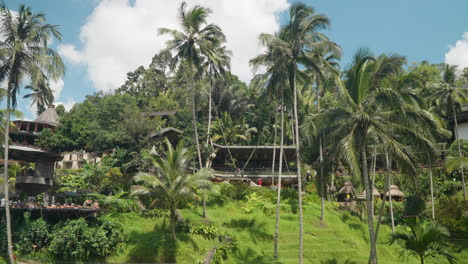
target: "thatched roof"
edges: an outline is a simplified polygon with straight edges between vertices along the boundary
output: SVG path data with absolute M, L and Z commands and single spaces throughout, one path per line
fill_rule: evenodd
M 168 127 L 168 128 L 161 129 L 161 130 L 155 133 L 150 134 L 149 137 L 152 137 L 163 136 L 168 133 L 182 134 L 183 132 L 180 130 L 172 127 Z
M 355 192 L 355 190 L 351 182 L 345 182 L 338 192 L 340 194 L 354 194 Z
M 172 116 L 176 114 L 176 111 L 174 110 L 172 111 L 157 111 L 143 112 L 142 115 L 147 117 L 164 116 Z
M 404 196 L 403 192 L 400 191 L 397 185 L 391 185 L 389 189 L 389 192 L 386 193 L 387 197 L 388 196 L 391 194 L 392 197 L 404 197 Z
M 47 109 L 37 117 L 34 121 L 34 122 L 48 124 L 48 125 L 57 126 L 59 123 L 59 117 L 55 109 L 55 107 L 51 106 Z
M 376 188 L 374 187 L 372 192 L 373 194 L 373 196 L 377 196 L 380 197 L 380 194 Z M 364 190 L 362 194 L 362 196 L 364 196 L 365 198 L 366 194 L 366 190 Z
M 280 149 L 280 146 L 275 146 L 257 145 L 259 146 L 251 145 L 230 145 L 228 146 L 215 143 L 214 142 L 214 147 L 222 149 L 231 149 L 229 150 L 238 149 Z M 294 150 L 297 148 L 294 146 L 283 146 L 283 149 L 286 150 Z

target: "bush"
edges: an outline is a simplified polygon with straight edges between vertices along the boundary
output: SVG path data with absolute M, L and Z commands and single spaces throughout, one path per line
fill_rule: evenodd
M 141 212 L 141 216 L 145 217 L 146 218 L 158 219 L 157 218 L 169 217 L 169 214 L 167 210 L 156 208 L 148 210 L 142 211 Z
M 35 221 L 29 221 L 29 218 L 26 218 L 26 224 L 20 231 L 18 235 L 17 244 L 16 242 L 16 247 L 20 253 L 25 254 L 37 251 L 45 247 L 49 241 L 50 235 L 49 226 L 45 220 L 41 218 Z
M 83 218 L 76 220 L 66 221 L 63 226 L 57 225 L 52 234 L 52 240 L 48 249 L 49 253 L 56 258 L 63 260 L 71 260 L 88 259 L 92 257 L 103 257 L 108 255 L 117 250 L 120 243 L 124 241 L 123 230 L 121 226 L 107 220 L 103 221 L 100 226 L 91 226 Z

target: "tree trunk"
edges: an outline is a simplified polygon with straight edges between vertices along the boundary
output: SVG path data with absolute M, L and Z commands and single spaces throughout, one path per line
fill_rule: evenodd
M 272 164 L 272 174 L 271 181 L 272 179 L 271 186 L 274 186 L 275 167 L 276 152 L 276 148 L 277 128 L 277 105 L 275 108 L 275 114 L 274 131 L 274 143 Z
M 323 171 L 323 151 L 322 138 L 320 134 L 319 142 L 320 158 L 319 156 L 320 162 L 320 180 L 321 200 L 321 209 L 320 220 L 322 221 L 324 220 L 325 208 L 325 183 Z
M 455 139 L 457 142 L 457 143 L 459 158 L 463 158 L 463 154 L 461 150 L 461 145 L 459 140 L 458 129 L 458 125 L 457 116 L 455 110 L 455 108 L 452 104 L 452 108 L 454 116 L 455 135 Z M 466 189 L 464 175 L 464 168 L 465 167 L 461 166 L 462 185 L 463 189 L 464 201 L 464 206 L 466 206 Z
M 303 219 L 302 196 L 302 186 L 301 171 L 300 148 L 299 127 L 298 112 L 297 91 L 296 82 L 295 67 L 292 70 L 292 86 L 294 94 L 294 114 L 295 124 L 294 129 L 295 127 L 296 153 L 297 179 L 298 181 L 298 196 L 299 218 L 299 264 L 303 264 Z
M 208 146 L 210 139 L 211 121 L 212 119 L 212 97 L 213 81 L 214 80 L 210 79 L 209 100 L 208 113 L 208 117 L 207 134 L 207 138 L 206 143 Z
M 9 140 L 10 118 L 10 105 L 12 86 L 12 81 L 13 80 L 9 79 L 7 91 L 7 102 L 5 131 L 4 138 L 5 136 L 4 147 L 4 181 L 5 203 L 6 227 L 7 239 L 7 243 L 8 253 L 10 264 L 14 263 L 12 238 L 11 223 L 10 205 L 9 192 L 8 158 L 9 160 Z
M 374 149 L 372 161 L 371 176 L 372 176 L 371 181 L 371 187 L 372 195 L 371 193 L 372 209 L 372 217 L 374 217 L 375 213 L 375 198 L 373 192 L 373 191 L 375 188 L 375 183 L 376 171 L 375 173 L 376 165 L 376 145 L 374 145 Z
M 371 214 L 372 210 L 372 205 L 371 198 L 372 194 L 370 188 L 368 173 L 367 159 L 367 155 L 365 146 L 360 146 L 361 150 L 362 176 L 364 182 L 366 193 L 366 198 L 368 225 L 369 233 L 371 248 L 370 258 L 371 260 L 371 264 L 376 264 L 378 263 L 377 259 L 377 255 L 375 235 L 373 223 L 373 218 Z M 367 142 L 366 141 L 364 136 L 363 142 Z
M 206 190 L 203 190 L 203 202 L 202 200 L 203 206 L 203 218 L 206 218 L 207 216 L 206 201 Z
M 388 152 L 386 152 L 386 158 L 387 168 L 388 178 L 389 192 L 388 190 L 389 196 L 389 201 L 390 211 L 391 221 L 392 231 L 394 234 L 395 230 L 394 218 L 393 209 L 393 204 L 391 192 L 390 188 L 391 184 L 391 172 L 390 174 L 391 166 L 391 160 L 388 154 Z
M 432 165 L 432 161 L 429 155 L 428 154 L 429 167 L 430 185 L 431 199 L 432 215 L 432 219 L 435 219 L 435 211 L 434 200 L 433 183 L 433 176 Z
M 387 197 L 386 193 L 389 192 L 389 180 L 390 176 L 388 163 L 387 165 L 386 163 L 387 169 L 386 168 L 385 186 L 383 196 L 382 203 L 379 210 L 379 214 L 376 226 L 375 233 L 375 238 L 377 242 L 379 231 L 379 230 L 384 212 L 385 204 Z
M 274 248 L 274 259 L 278 259 L 279 228 L 280 216 L 280 212 L 281 190 L 282 168 L 283 160 L 283 156 L 284 134 L 284 114 L 283 95 L 282 93 L 281 104 L 281 115 L 280 142 L 279 165 L 278 179 L 277 184 L 277 193 L 276 212 L 275 225 Z
M 175 208 L 170 207 L 170 223 L 171 235 L 171 239 L 174 241 L 176 241 L 175 226 L 176 216 L 175 212 Z
M 424 257 L 423 256 L 419 256 L 420 258 L 420 263 L 423 264 L 424 264 Z
M 199 168 L 202 169 L 202 163 L 201 152 L 199 142 L 197 124 L 196 107 L 195 96 L 194 79 L 193 72 L 193 68 L 191 64 L 189 65 L 190 69 L 190 74 L 191 78 L 190 87 L 192 95 L 192 110 L 193 126 L 195 139 L 197 150 L 199 164 Z

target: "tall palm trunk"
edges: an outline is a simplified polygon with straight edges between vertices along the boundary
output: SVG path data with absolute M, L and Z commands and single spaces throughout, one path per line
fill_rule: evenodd
M 386 193 L 389 192 L 389 188 L 390 184 L 389 180 L 390 178 L 389 167 L 386 163 L 387 169 L 386 168 L 385 184 L 384 182 L 385 185 L 382 202 L 379 210 L 379 214 L 376 226 L 375 233 L 375 239 L 377 240 L 378 238 L 379 230 L 384 212 L 385 205 L 387 197 Z
M 4 179 L 5 204 L 6 225 L 7 241 L 8 254 L 9 258 L 10 264 L 14 263 L 13 253 L 11 225 L 10 203 L 9 192 L 9 188 L 8 179 L 9 181 L 8 172 L 9 146 L 9 139 L 10 117 L 10 97 L 12 89 L 13 82 L 10 77 L 8 81 L 7 97 L 6 120 L 4 136 Z
M 275 170 L 276 149 L 277 129 L 277 105 L 275 108 L 275 114 L 274 131 L 274 141 L 273 146 L 274 146 L 273 150 L 272 167 L 272 173 L 271 182 L 271 186 L 274 186 L 274 182 Z
M 433 183 L 433 176 L 432 165 L 432 161 L 429 155 L 428 154 L 429 167 L 430 185 L 431 199 L 432 215 L 432 219 L 435 219 L 435 211 L 434 200 Z
M 374 217 L 375 213 L 374 214 L 375 208 L 375 198 L 373 192 L 373 191 L 375 188 L 375 183 L 376 171 L 375 173 L 376 165 L 376 145 L 374 145 L 374 150 L 372 159 L 371 176 L 371 189 L 372 193 L 371 197 L 372 205 L 372 217 Z
M 209 144 L 210 140 L 211 121 L 212 119 L 212 94 L 213 84 L 213 80 L 210 78 L 209 99 L 208 112 L 208 118 L 207 133 L 207 137 L 206 144 Z
M 170 223 L 171 235 L 171 239 L 174 241 L 176 241 L 175 227 L 176 215 L 176 210 L 175 208 L 171 206 L 170 209 Z
M 370 189 L 370 185 L 368 171 L 367 159 L 366 146 L 360 146 L 362 169 L 361 174 L 362 172 L 362 177 L 364 182 L 366 193 L 367 216 L 370 241 L 371 249 L 370 257 L 371 261 L 371 264 L 376 264 L 378 263 L 377 259 L 377 255 L 375 235 L 373 223 L 373 218 L 371 213 L 372 211 L 372 205 L 371 198 L 372 194 Z M 362 142 L 366 142 L 364 135 Z
M 321 209 L 320 220 L 323 221 L 325 216 L 325 182 L 323 170 L 323 150 L 322 139 L 321 134 L 319 140 L 320 158 L 319 156 L 320 162 L 320 182 L 321 202 Z
M 197 123 L 196 106 L 195 98 L 194 77 L 193 68 L 192 64 L 189 64 L 190 72 L 190 76 L 191 80 L 190 85 L 192 101 L 192 110 L 193 126 L 196 145 L 197 149 L 199 167 L 201 170 L 203 166 L 202 162 L 201 153 L 199 142 L 198 131 Z M 206 192 L 207 191 L 203 190 L 203 217 L 206 218 Z
M 281 189 L 282 170 L 283 158 L 284 133 L 284 107 L 283 103 L 284 99 L 284 97 L 282 93 L 281 104 L 281 118 L 280 124 L 281 122 L 280 135 L 280 144 L 279 163 L 279 167 L 277 185 L 277 193 L 276 212 L 275 225 L 274 248 L 274 259 L 278 259 L 279 230 L 280 214 Z
M 454 117 L 455 135 L 455 139 L 457 142 L 458 152 L 459 158 L 463 158 L 463 154 L 461 150 L 461 145 L 459 140 L 458 129 L 458 124 L 457 117 L 454 105 L 452 103 L 452 108 Z M 465 167 L 461 166 L 462 185 L 463 189 L 464 201 L 464 206 L 466 206 L 466 189 L 464 175 L 464 168 Z
M 197 150 L 199 166 L 200 169 L 202 169 L 202 163 L 201 152 L 199 142 L 198 132 L 197 123 L 196 106 L 195 97 L 194 78 L 193 67 L 191 62 L 189 66 L 190 70 L 190 78 L 191 80 L 190 85 L 192 104 L 192 117 L 194 133 Z
M 321 209 L 320 220 L 323 221 L 325 216 L 325 188 L 323 172 L 323 149 L 322 140 L 322 136 L 320 133 L 319 138 L 319 151 L 320 171 L 320 183 L 321 203 Z M 320 89 L 318 89 L 317 107 L 318 113 L 320 110 L 320 100 L 321 98 Z
M 297 177 L 298 185 L 298 196 L 299 218 L 299 264 L 303 264 L 303 219 L 302 196 L 302 184 L 301 173 L 300 150 L 299 126 L 298 110 L 297 93 L 296 80 L 295 67 L 293 67 L 291 72 L 292 76 L 291 75 L 292 86 L 294 94 L 294 116 L 295 122 L 296 154 Z M 296 62 L 293 62 L 293 65 L 296 65 Z
M 389 200 L 390 212 L 391 222 L 392 232 L 395 232 L 394 216 L 393 211 L 393 204 L 391 192 L 390 187 L 388 192 L 389 194 Z M 391 166 L 391 160 L 388 154 L 388 152 L 386 152 L 387 173 L 388 175 L 388 185 L 391 186 L 391 172 L 390 174 Z

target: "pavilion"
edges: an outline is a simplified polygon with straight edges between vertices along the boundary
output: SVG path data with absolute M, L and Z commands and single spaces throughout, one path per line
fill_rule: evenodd
M 53 105 L 47 109 L 33 121 L 19 120 L 12 121 L 15 125 L 10 129 L 10 133 L 11 144 L 9 148 L 9 158 L 11 163 L 15 162 L 22 164 L 34 163 L 35 165 L 30 169 L 22 171 L 21 175 L 17 175 L 15 185 L 17 190 L 31 196 L 45 192 L 53 186 L 54 165 L 56 161 L 62 159 L 59 154 L 39 147 L 35 145 L 35 141 L 44 129 L 50 129 L 54 132 L 59 122 L 58 116 Z
M 253 181 L 257 182 L 262 179 L 262 185 L 272 185 L 272 180 L 273 152 L 276 151 L 275 159 L 274 178 L 276 184 L 279 168 L 279 154 L 280 146 L 253 146 L 239 145 L 229 146 L 217 144 L 213 144 L 215 151 L 215 156 L 212 162 L 212 167 L 215 171 L 215 181 L 222 181 L 226 180 L 235 181 Z M 288 185 L 297 183 L 296 150 L 296 146 L 283 146 L 284 156 L 282 174 L 282 185 Z

